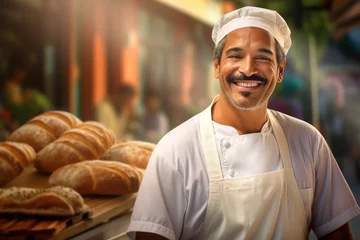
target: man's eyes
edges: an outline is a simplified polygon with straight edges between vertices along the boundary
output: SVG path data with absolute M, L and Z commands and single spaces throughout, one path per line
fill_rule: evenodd
M 271 59 L 267 57 L 263 56 L 259 56 L 254 59 L 265 61 L 270 61 Z M 244 58 L 243 57 L 242 55 L 230 55 L 229 58 L 240 59 Z
M 257 57 L 257 59 L 262 60 L 268 61 L 271 59 L 269 58 L 264 56 L 261 56 Z
M 229 58 L 234 58 L 239 59 L 243 57 L 240 55 L 230 55 Z

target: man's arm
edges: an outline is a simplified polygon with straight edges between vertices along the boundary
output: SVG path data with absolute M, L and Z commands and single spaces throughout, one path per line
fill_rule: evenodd
M 347 223 L 342 226 L 334 231 L 324 236 L 319 238 L 319 240 L 335 240 L 339 239 L 346 240 L 353 240 L 353 238 L 349 223 Z
M 168 239 L 164 237 L 157 234 L 142 232 L 137 232 L 136 234 L 136 238 L 134 239 L 139 240 L 168 240 Z
M 141 232 L 155 233 L 170 239 L 175 239 L 179 237 L 183 228 L 183 220 L 186 210 L 186 201 L 185 184 L 178 168 L 172 163 L 175 160 L 164 150 L 169 149 L 167 144 L 160 142 L 154 150 L 150 159 L 138 192 L 131 218 L 127 233 L 130 239 L 134 239 L 134 233 Z M 136 239 L 166 239 L 164 238 L 155 238 L 156 235 L 148 234 L 143 235 L 140 233 L 140 237 L 136 236 Z M 165 159 L 164 155 L 168 156 Z

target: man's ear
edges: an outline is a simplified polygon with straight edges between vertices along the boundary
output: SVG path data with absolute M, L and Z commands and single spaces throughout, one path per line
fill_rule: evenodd
M 219 79 L 219 69 L 220 71 L 219 67 L 220 69 L 220 64 L 216 58 L 213 59 L 214 67 L 214 71 L 216 80 L 217 79 Z
M 284 58 L 283 62 L 280 64 L 278 69 L 279 69 L 277 82 L 280 83 L 282 82 L 285 68 L 286 64 L 286 58 Z

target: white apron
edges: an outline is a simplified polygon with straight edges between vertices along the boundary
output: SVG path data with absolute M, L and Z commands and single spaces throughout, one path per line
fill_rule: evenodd
M 293 172 L 288 145 L 283 131 L 275 116 L 268 109 L 268 114 L 273 131 L 280 150 L 280 154 L 284 168 L 276 171 L 251 176 L 228 179 L 224 179 L 223 177 L 217 150 L 212 122 L 211 109 L 215 101 L 201 114 L 200 123 L 202 141 L 208 172 L 210 184 L 210 190 L 206 216 L 202 227 L 199 234 L 196 239 L 216 240 L 225 239 L 293 239 L 308 239 L 309 232 L 307 224 L 307 219 L 303 201 Z M 247 153 L 239 153 L 240 156 Z

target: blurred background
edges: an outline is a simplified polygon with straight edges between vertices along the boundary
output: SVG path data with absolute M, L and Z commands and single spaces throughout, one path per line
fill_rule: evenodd
M 212 54 L 214 45 L 211 39 L 212 26 L 225 13 L 246 5 L 260 6 L 277 10 L 286 20 L 292 30 L 293 44 L 288 54 L 284 81 L 277 88 L 270 101 L 269 107 L 306 121 L 315 126 L 325 137 L 358 200 L 360 200 L 360 42 L 360 0 L 354 0 L 133 0 L 0 0 L 0 79 L 1 83 L 0 106 L 0 140 L 5 140 L 10 133 L 36 115 L 51 110 L 61 110 L 71 112 L 84 121 L 95 120 L 103 123 L 114 131 L 118 139 L 137 139 L 157 143 L 164 134 L 206 107 L 219 91 L 219 85 L 213 74 Z M 351 222 L 355 236 L 360 239 L 360 220 L 356 219 Z

